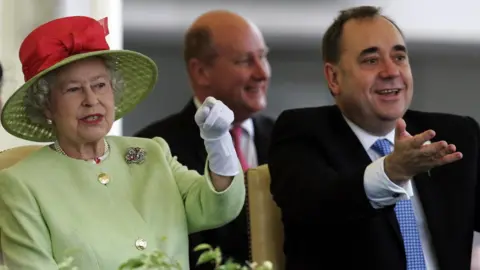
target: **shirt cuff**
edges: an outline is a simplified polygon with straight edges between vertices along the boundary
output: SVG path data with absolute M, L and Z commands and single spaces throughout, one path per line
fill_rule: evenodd
M 382 157 L 371 163 L 366 169 L 364 175 L 364 186 L 367 198 L 370 200 L 372 207 L 377 209 L 394 204 L 401 200 L 408 200 L 413 194 L 412 184 L 409 179 L 404 185 L 398 185 L 394 183 L 389 179 L 384 170 L 384 161 L 385 157 Z

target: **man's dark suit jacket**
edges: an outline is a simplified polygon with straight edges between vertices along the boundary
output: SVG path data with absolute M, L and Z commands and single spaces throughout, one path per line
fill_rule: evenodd
M 271 190 L 275 201 L 281 209 L 285 230 L 284 250 L 287 257 L 287 269 L 370 269 L 394 270 L 407 269 L 403 243 L 393 206 L 378 210 L 373 209 L 366 196 L 363 183 L 364 171 L 372 161 L 336 106 L 296 109 L 283 112 L 277 120 L 272 135 L 269 156 L 269 166 L 272 179 Z M 437 135 L 431 142 L 442 140 L 455 144 L 464 155 L 461 161 L 433 169 L 429 173 L 422 173 L 414 177 L 414 184 L 423 207 L 439 269 L 446 270 L 470 270 L 473 230 L 478 231 L 480 223 L 479 202 L 479 127 L 473 118 L 445 114 L 408 111 L 404 116 L 408 132 L 413 135 L 429 129 L 435 130 Z
M 173 156 L 177 156 L 180 163 L 203 174 L 207 155 L 203 140 L 200 136 L 199 129 L 194 119 L 196 108 L 192 99 L 182 111 L 158 122 L 152 124 L 135 134 L 136 137 L 152 138 L 158 136 L 166 140 L 169 145 Z M 235 220 L 220 228 L 201 232 L 190 235 L 190 251 L 197 245 L 203 243 L 208 243 L 215 247 L 220 246 L 226 258 L 232 257 L 237 261 L 241 263 L 250 260 L 249 255 L 249 244 L 246 211 L 245 206 L 240 214 Z M 257 155 L 259 165 L 267 163 L 268 148 L 270 140 L 270 136 L 273 125 L 273 120 L 264 116 L 259 115 L 252 118 L 254 126 L 254 139 Z M 198 253 L 190 253 L 190 266 L 193 270 L 198 259 L 199 252 Z M 195 268 L 197 269 L 214 269 L 209 264 Z

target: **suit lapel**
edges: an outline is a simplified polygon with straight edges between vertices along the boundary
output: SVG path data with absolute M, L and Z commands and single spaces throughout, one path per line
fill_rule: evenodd
M 264 129 L 260 123 L 257 118 L 254 117 L 252 120 L 253 120 L 254 130 L 254 141 L 256 149 L 258 164 L 259 165 L 266 164 L 268 160 L 268 149 L 270 141 L 269 140 L 270 134 L 268 134 L 269 132 Z
M 354 170 L 358 169 L 358 166 L 365 167 L 372 163 L 371 159 L 358 138 L 348 125 L 342 115 L 339 109 L 335 105 L 335 116 L 331 118 L 336 119 L 333 124 L 335 131 L 334 136 L 330 141 L 337 143 L 336 147 L 339 153 L 343 153 L 345 154 L 335 156 L 340 156 L 346 160 L 340 161 L 346 165 L 346 170 L 350 169 Z M 403 241 L 399 225 L 393 207 L 392 207 L 386 211 L 384 216 L 388 221 L 392 228 L 392 232 L 396 235 L 397 242 L 403 249 Z
M 327 126 L 331 126 L 333 132 L 329 140 L 334 146 L 331 151 L 335 151 L 332 156 L 338 158 L 337 162 L 340 164 L 345 164 L 345 169 L 354 171 L 359 167 L 365 167 L 372 162 L 360 141 L 348 125 L 342 115 L 338 107 L 334 106 L 332 116 L 328 121 L 332 122 Z M 328 131 L 323 127 L 319 127 L 318 131 L 320 136 L 323 138 Z

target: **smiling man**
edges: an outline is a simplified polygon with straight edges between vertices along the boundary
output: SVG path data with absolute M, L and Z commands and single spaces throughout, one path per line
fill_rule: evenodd
M 187 31 L 184 42 L 184 58 L 194 96 L 182 111 L 158 122 L 154 123 L 140 131 L 134 136 L 150 138 L 160 136 L 168 142 L 173 156 L 177 156 L 180 162 L 192 169 L 203 172 L 207 155 L 204 144 L 194 120 L 194 115 L 198 107 L 206 97 L 211 96 L 225 103 L 234 113 L 235 118 L 231 132 L 240 161 L 244 170 L 266 163 L 271 130 L 273 126 L 273 120 L 259 114 L 267 105 L 267 90 L 269 85 L 271 72 L 267 56 L 268 50 L 262 34 L 256 25 L 244 18 L 232 12 L 221 10 L 216 10 L 204 14 L 197 18 Z M 214 246 L 220 246 L 226 258 L 232 257 L 238 262 L 243 263 L 249 259 L 248 229 L 245 208 L 237 219 L 223 227 L 191 235 L 191 249 L 201 243 L 208 243 Z M 210 265 L 195 266 L 198 254 L 191 254 L 191 269 L 215 269 Z
M 398 26 L 374 7 L 364 6 L 342 11 L 325 33 L 323 40 L 324 75 L 337 105 L 312 108 L 304 108 L 285 111 L 278 118 L 273 131 L 269 160 L 272 195 L 281 209 L 285 232 L 284 248 L 287 259 L 287 269 L 387 269 L 392 270 L 453 269 L 469 269 L 472 246 L 473 230 L 480 230 L 480 191 L 478 166 L 479 162 L 480 136 L 478 124 L 472 118 L 438 113 L 428 113 L 409 110 L 413 92 L 413 80 L 405 40 Z

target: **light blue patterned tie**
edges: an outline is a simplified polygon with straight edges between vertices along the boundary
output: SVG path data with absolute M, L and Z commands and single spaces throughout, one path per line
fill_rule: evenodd
M 396 203 L 395 210 L 401 233 L 403 238 L 407 262 L 407 270 L 422 270 L 426 269 L 424 257 L 419 233 L 411 200 L 402 200 Z M 379 139 L 373 144 L 371 148 L 382 156 L 388 155 L 391 151 L 391 143 L 386 139 Z

